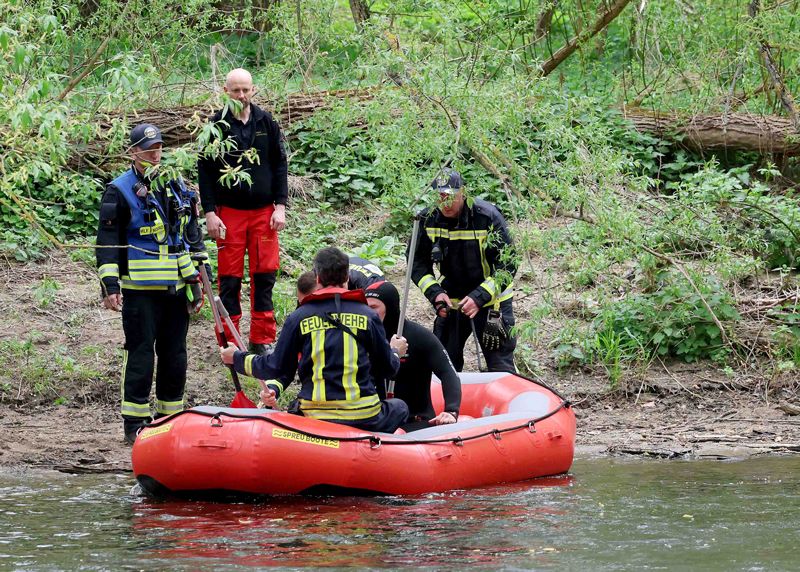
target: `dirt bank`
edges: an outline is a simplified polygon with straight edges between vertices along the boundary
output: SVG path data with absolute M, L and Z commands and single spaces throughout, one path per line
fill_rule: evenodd
M 81 263 L 66 263 L 60 254 L 38 264 L 2 263 L 6 280 L 0 286 L 0 314 L 6 319 L 0 337 L 0 466 L 49 468 L 69 472 L 121 472 L 130 471 L 130 448 L 124 445 L 118 409 L 122 335 L 120 315 L 100 309 L 95 273 Z M 709 364 L 656 364 L 641 372 L 626 372 L 618 390 L 610 391 L 604 375 L 596 371 L 559 371 L 547 365 L 550 360 L 541 348 L 520 348 L 535 353 L 541 366 L 536 374 L 573 402 L 578 418 L 578 451 L 580 455 L 608 454 L 690 458 L 727 458 L 800 452 L 800 418 L 791 404 L 797 402 L 797 383 L 765 377 L 757 371 L 731 372 Z M 187 389 L 187 404 L 228 404 L 233 394 L 225 370 L 220 366 L 210 319 L 206 316 L 192 321 L 188 337 L 190 361 Z M 411 300 L 410 317 L 425 324 L 432 321 L 428 305 L 416 291 Z M 517 309 L 519 321 L 527 318 L 524 302 Z M 469 357 L 466 369 L 475 369 L 474 355 Z M 401 267 L 394 278 L 399 282 Z

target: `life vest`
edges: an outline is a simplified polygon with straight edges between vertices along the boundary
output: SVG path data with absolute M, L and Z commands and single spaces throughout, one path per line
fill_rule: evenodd
M 188 252 L 188 246 L 184 239 L 184 230 L 190 219 L 193 193 L 187 190 L 181 181 L 170 181 L 166 186 L 167 200 L 176 200 L 177 211 L 181 213 L 174 227 L 170 225 L 163 207 L 149 191 L 142 199 L 136 194 L 135 187 L 139 180 L 134 170 L 130 169 L 112 181 L 112 185 L 118 188 L 130 208 L 131 220 L 127 228 L 128 258 L 128 276 L 123 278 L 124 286 L 142 287 L 155 286 L 174 286 L 195 275 L 196 271 Z

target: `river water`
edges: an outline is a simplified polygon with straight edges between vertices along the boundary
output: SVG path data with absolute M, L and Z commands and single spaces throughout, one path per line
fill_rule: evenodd
M 133 478 L 125 476 L 0 472 L 0 570 L 237 569 L 264 567 L 452 568 L 566 570 L 800 570 L 800 457 L 777 457 L 734 462 L 637 461 L 610 459 L 578 459 L 569 475 L 477 490 L 408 497 L 372 498 L 282 498 L 256 504 L 227 504 L 155 501 L 131 493 Z

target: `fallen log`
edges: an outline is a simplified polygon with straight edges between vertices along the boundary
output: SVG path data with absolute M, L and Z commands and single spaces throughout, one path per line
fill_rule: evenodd
M 726 116 L 718 114 L 698 114 L 687 116 L 636 108 L 624 110 L 623 115 L 637 131 L 655 136 L 668 141 L 674 141 L 693 150 L 704 152 L 732 150 L 753 151 L 766 154 L 800 155 L 800 134 L 795 129 L 791 119 L 778 116 L 767 116 L 743 113 L 731 113 Z
M 114 120 L 125 119 L 130 126 L 139 123 L 152 123 L 160 128 L 165 147 L 180 146 L 194 141 L 196 130 L 211 117 L 219 106 L 210 102 L 205 104 L 141 110 L 98 119 L 97 123 L 102 131 L 109 131 Z M 257 101 L 256 103 L 269 110 L 280 110 L 273 113 L 280 124 L 285 128 L 309 117 L 316 111 L 327 106 L 336 99 L 348 99 L 361 101 L 371 99 L 374 93 L 374 88 L 291 94 L 283 101 Z M 98 140 L 88 144 L 75 146 L 73 154 L 68 162 L 69 167 L 77 170 L 88 168 L 102 174 L 105 170 L 104 167 L 110 163 L 116 163 L 126 158 L 118 154 L 109 154 L 108 141 Z
M 626 108 L 622 114 L 637 131 L 702 152 L 732 150 L 753 151 L 767 154 L 800 155 L 800 135 L 796 132 L 790 119 L 778 116 L 763 116 L 745 113 L 715 114 L 699 114 L 687 116 L 666 112 L 650 111 L 639 108 Z M 147 121 L 160 127 L 167 148 L 193 142 L 196 129 L 211 116 L 215 108 L 210 104 L 163 109 L 152 109 L 119 115 L 131 124 Z M 346 98 L 361 101 L 372 99 L 377 88 L 369 88 L 309 93 L 291 94 L 282 102 L 268 101 L 262 102 L 267 109 L 278 109 L 276 117 L 285 129 L 307 118 L 333 101 Z M 125 158 L 118 155 L 109 155 L 106 141 L 100 140 L 86 145 L 76 145 L 68 166 L 74 169 L 90 169 L 102 174 L 109 163 L 116 163 Z M 99 119 L 99 126 L 104 130 L 110 129 L 113 118 Z

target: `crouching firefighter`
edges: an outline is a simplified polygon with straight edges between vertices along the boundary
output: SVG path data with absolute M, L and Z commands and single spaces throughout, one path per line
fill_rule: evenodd
M 121 313 L 125 338 L 123 358 L 121 410 L 126 443 L 132 444 L 141 428 L 151 420 L 150 395 L 156 354 L 158 358 L 156 373 L 156 418 L 182 410 L 187 367 L 186 338 L 190 312 L 198 312 L 203 302 L 197 266 L 203 257 L 196 254 L 194 263 L 189 253 L 205 252 L 197 220 L 199 210 L 195 193 L 186 189 L 182 180 L 160 181 L 153 176 L 161 160 L 162 138 L 159 129 L 149 124 L 140 124 L 130 132 L 132 167 L 111 182 L 106 188 L 101 202 L 96 254 L 104 307 Z
M 231 344 L 220 351 L 225 364 L 232 364 L 239 373 L 265 380 L 268 388 L 260 395 L 267 406 L 274 406 L 277 398 L 292 381 L 297 371 L 301 386 L 297 400 L 289 410 L 305 416 L 378 432 L 394 432 L 408 418 L 408 406 L 399 399 L 380 400 L 374 381 L 393 376 L 401 366 L 399 356 L 408 351 L 405 338 L 394 336 L 389 343 L 380 319 L 367 305 L 363 290 L 348 291 L 348 257 L 337 248 L 324 248 L 315 256 L 314 269 L 320 288 L 304 297 L 298 309 L 287 317 L 273 354 L 265 356 L 239 351 Z

